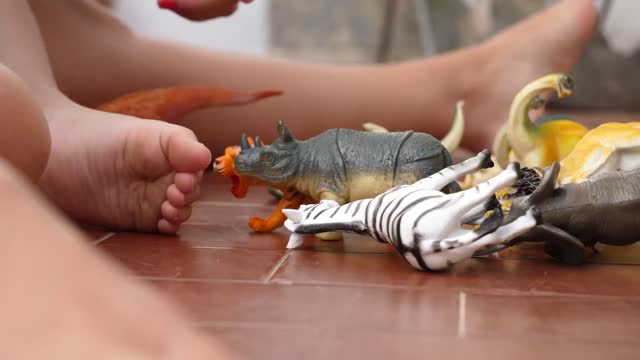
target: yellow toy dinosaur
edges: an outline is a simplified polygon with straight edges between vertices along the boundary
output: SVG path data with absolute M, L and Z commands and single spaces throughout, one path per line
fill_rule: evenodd
M 628 171 L 640 168 L 640 131 L 640 122 L 632 122 L 628 123 L 606 123 L 591 130 L 576 144 L 572 152 L 560 162 L 561 168 L 558 178 L 558 184 L 578 183 L 603 172 L 612 171 Z
M 536 168 L 543 168 L 563 159 L 572 151 L 576 144 L 588 131 L 586 127 L 572 120 L 554 117 L 546 117 L 536 122 L 531 121 L 529 114 L 531 110 L 539 109 L 545 102 L 541 96 L 545 92 L 554 91 L 560 99 L 571 95 L 574 87 L 574 80 L 568 75 L 561 73 L 552 73 L 537 79 L 528 84 L 519 91 L 512 102 L 508 119 L 496 134 L 493 146 L 493 160 L 496 166 L 465 177 L 460 183 L 463 189 L 470 188 L 494 176 L 507 166 L 510 161 L 518 161 L 523 167 Z
M 512 103 L 508 120 L 498 132 L 494 141 L 493 151 L 498 164 L 502 167 L 506 167 L 511 159 L 519 161 L 523 167 L 545 167 L 566 157 L 573 149 L 575 145 L 588 131 L 586 127 L 572 120 L 548 118 L 537 123 L 532 122 L 529 117 L 529 112 L 544 105 L 544 101 L 539 95 L 549 91 L 555 91 L 557 96 L 561 99 L 571 95 L 574 87 L 574 81 L 570 76 L 560 73 L 554 73 L 542 77 L 528 84 L 517 94 Z

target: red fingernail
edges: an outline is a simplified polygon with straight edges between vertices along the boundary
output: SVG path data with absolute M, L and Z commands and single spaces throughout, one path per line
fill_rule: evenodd
M 177 0 L 158 0 L 158 6 L 163 9 L 167 9 L 169 10 L 176 11 L 178 8 Z

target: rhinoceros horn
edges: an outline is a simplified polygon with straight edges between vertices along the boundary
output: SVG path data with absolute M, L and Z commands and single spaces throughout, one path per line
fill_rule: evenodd
M 279 122 L 278 127 L 279 136 L 282 143 L 286 143 L 294 141 L 294 139 L 286 125 L 282 122 Z

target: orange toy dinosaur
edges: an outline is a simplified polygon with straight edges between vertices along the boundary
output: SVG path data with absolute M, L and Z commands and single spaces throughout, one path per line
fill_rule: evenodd
M 287 218 L 281 210 L 291 208 L 295 209 L 299 208 L 302 204 L 316 203 L 317 201 L 293 189 L 279 189 L 284 193 L 276 207 L 269 217 L 264 219 L 257 217 L 251 217 L 248 224 L 251 229 L 260 232 L 270 232 L 282 226 Z M 231 191 L 234 196 L 238 198 L 244 198 L 248 191 L 249 186 L 253 185 L 260 184 L 259 180 L 243 176 L 238 175 L 235 171 L 234 167 L 235 159 L 241 150 L 241 146 L 230 146 L 225 149 L 225 154 L 217 158 L 214 163 L 214 170 L 225 177 L 230 177 L 232 182 L 232 187 Z M 248 141 L 251 147 L 255 146 L 254 138 L 248 137 Z M 258 136 L 256 140 L 262 144 Z
M 154 119 L 169 122 L 175 122 L 181 117 L 192 112 L 209 107 L 243 105 L 248 104 L 266 98 L 283 94 L 281 90 L 267 90 L 254 93 L 246 93 L 217 88 L 195 87 L 169 87 L 135 92 L 120 97 L 97 107 L 97 110 L 134 116 L 145 119 Z

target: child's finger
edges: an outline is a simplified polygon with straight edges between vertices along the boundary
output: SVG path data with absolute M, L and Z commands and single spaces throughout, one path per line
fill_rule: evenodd
M 223 16 L 228 16 L 232 14 L 237 10 L 239 2 L 248 3 L 246 4 L 253 2 L 253 0 L 158 0 L 158 6 L 161 8 L 173 11 L 181 16 L 191 20 L 198 21 L 210 19 Z

